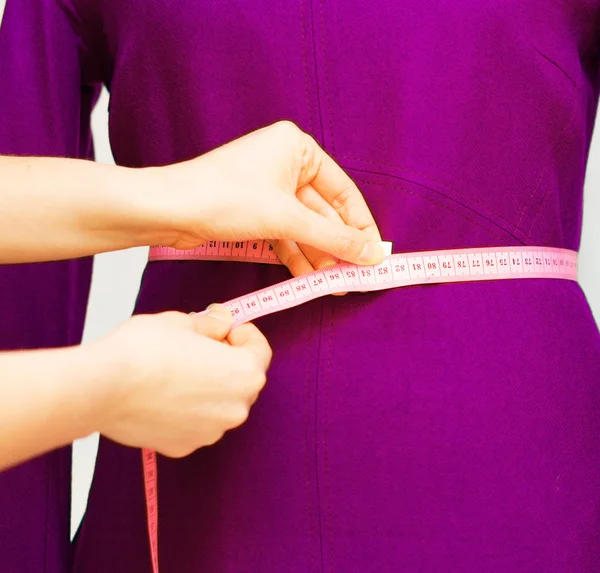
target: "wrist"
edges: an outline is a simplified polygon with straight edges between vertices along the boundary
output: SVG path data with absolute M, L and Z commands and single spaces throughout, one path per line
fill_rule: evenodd
M 67 390 L 74 417 L 74 427 L 81 438 L 95 432 L 101 432 L 108 421 L 115 406 L 118 402 L 121 369 L 116 356 L 111 355 L 100 341 L 86 344 L 70 349 L 71 355 L 72 371 L 79 374 L 73 387 Z
M 138 206 L 137 210 L 139 218 L 136 224 L 139 231 L 138 236 L 143 239 L 143 246 L 153 245 L 172 246 L 178 242 L 189 226 L 190 208 L 186 202 L 178 172 L 169 165 L 159 167 L 148 167 L 137 169 L 135 174 L 137 181 L 135 188 L 133 199 Z
M 123 248 L 165 244 L 175 241 L 179 233 L 176 219 L 171 212 L 169 197 L 169 191 L 172 187 L 164 168 L 153 167 L 143 168 L 132 168 L 117 166 L 102 166 L 103 172 L 101 176 L 103 182 L 100 186 L 100 192 L 90 214 L 86 215 L 83 223 L 88 231 L 97 234 L 107 234 L 116 238 L 114 242 Z

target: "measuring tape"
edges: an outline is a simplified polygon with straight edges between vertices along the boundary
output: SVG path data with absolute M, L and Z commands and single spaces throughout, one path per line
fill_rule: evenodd
M 513 279 L 541 278 L 577 280 L 577 252 L 564 249 L 526 246 L 462 249 L 391 254 L 391 243 L 381 243 L 388 251 L 384 261 L 377 265 L 365 266 L 343 263 L 284 281 L 223 303 L 230 310 L 236 326 L 269 314 L 281 311 L 327 295 L 345 292 L 369 292 L 416 285 Z M 234 261 L 273 264 L 281 264 L 268 241 L 211 241 L 197 248 L 189 250 L 178 250 L 168 247 L 154 246 L 150 248 L 149 261 L 197 260 L 210 261 Z M 149 543 L 153 573 L 159 573 L 158 554 L 158 506 L 156 453 L 151 450 L 142 450 Z

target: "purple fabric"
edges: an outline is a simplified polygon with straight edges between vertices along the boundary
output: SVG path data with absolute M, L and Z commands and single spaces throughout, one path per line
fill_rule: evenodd
M 77 37 L 67 19 L 53 0 L 8 0 L 0 32 L 0 154 L 11 154 L 89 157 L 92 153 L 89 120 L 90 109 L 97 95 L 97 88 L 82 88 Z M 69 537 L 70 503 L 70 448 L 65 448 L 0 474 L 0 572 L 5 573 L 65 573 L 71 566 Z M 78 343 L 81 337 L 91 271 L 91 258 L 73 262 L 0 267 L 0 350 L 61 346 Z
M 180 573 L 307 572 L 450 573 L 597 573 L 600 566 L 600 336 L 580 287 L 567 281 L 533 281 L 440 285 L 322 300 L 258 321 L 276 351 L 268 383 L 247 424 L 217 444 L 182 460 L 159 459 L 161 568 Z M 149 3 L 143 0 L 91 2 L 77 1 L 83 29 L 88 24 L 111 91 L 110 131 L 116 159 L 127 166 L 155 165 L 188 158 L 273 121 L 289 118 L 316 136 L 359 183 L 386 239 L 394 241 L 394 251 L 525 244 L 579 248 L 585 165 L 597 101 L 600 2 L 470 0 L 462 2 L 324 0 Z M 150 571 L 139 451 L 102 440 L 87 516 L 77 541 L 75 573 Z M 153 262 L 146 271 L 136 311 L 196 310 L 287 278 L 286 269 L 234 263 Z
M 183 460 L 159 459 L 161 565 L 165 571 L 220 573 L 264 572 L 499 573 L 597 573 L 600 555 L 600 335 L 580 287 L 570 282 L 532 280 L 431 286 L 321 300 L 257 321 L 275 347 L 269 382 L 248 423 L 217 444 Z M 394 241 L 394 251 L 497 245 L 537 244 L 577 249 L 580 241 L 583 179 L 597 102 L 600 0 L 465 1 L 461 2 L 300 0 L 284 2 L 228 1 L 71 0 L 71 20 L 80 38 L 84 78 L 106 82 L 111 91 L 110 132 L 116 161 L 129 166 L 155 165 L 188 158 L 273 121 L 289 118 L 314 135 L 356 179 L 371 205 L 385 239 Z M 87 518 L 76 542 L 75 573 L 149 571 L 140 453 L 102 440 Z M 152 263 L 146 271 L 136 311 L 195 310 L 286 278 L 286 269 L 231 263 Z
M 246 425 L 217 444 L 183 460 L 159 459 L 161 565 L 165 571 L 220 573 L 263 572 L 500 573 L 593 573 L 600 561 L 600 336 L 580 287 L 570 282 L 534 280 L 424 287 L 322 300 L 258 321 L 275 349 L 268 385 Z M 366 195 L 386 240 L 394 241 L 394 251 L 497 245 L 537 244 L 578 249 L 584 172 L 595 111 L 600 2 L 470 0 L 466 2 L 257 1 L 150 3 L 141 0 L 80 2 L 77 8 L 111 90 L 110 131 L 116 159 L 125 166 L 155 165 L 188 158 L 277 119 L 291 119 L 316 136 L 354 177 Z M 86 521 L 77 542 L 75 573 L 149 571 L 140 453 L 102 440 Z M 152 263 L 146 271 L 136 311 L 196 310 L 286 278 L 285 269 L 230 263 Z

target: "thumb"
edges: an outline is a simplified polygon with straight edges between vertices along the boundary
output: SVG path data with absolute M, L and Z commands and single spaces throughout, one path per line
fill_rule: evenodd
M 232 330 L 228 337 L 228 341 L 232 347 L 244 348 L 252 353 L 257 360 L 258 364 L 266 371 L 269 367 L 272 356 L 272 351 L 268 342 L 265 337 L 256 326 L 250 323 L 246 323 Z
M 299 243 L 309 245 L 334 256 L 342 261 L 356 264 L 367 265 L 380 264 L 386 255 L 383 248 L 369 233 L 347 225 L 342 222 L 329 219 L 322 215 L 316 213 L 301 203 L 297 201 L 293 218 L 295 236 L 289 238 Z
M 224 341 L 230 332 L 233 324 L 233 319 L 228 308 L 222 305 L 213 304 L 208 307 L 206 311 L 192 315 L 195 333 L 206 336 L 218 341 Z

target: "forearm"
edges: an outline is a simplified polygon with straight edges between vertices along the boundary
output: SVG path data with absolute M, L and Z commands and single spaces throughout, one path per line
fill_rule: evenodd
M 70 443 L 75 439 L 85 436 L 99 429 L 106 396 L 107 383 L 109 379 L 108 364 L 95 358 L 94 354 L 84 347 L 66 349 L 23 351 L 0 353 L 0 471 L 43 453 Z
M 162 198 L 158 190 L 153 188 L 153 179 L 145 169 L 133 169 L 81 160 L 60 158 L 16 157 L 0 156 L 0 263 L 35 262 L 73 258 L 138 246 L 168 242 L 171 230 L 161 204 Z

